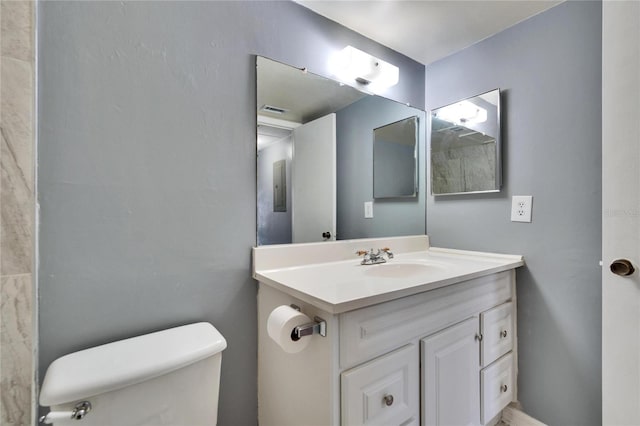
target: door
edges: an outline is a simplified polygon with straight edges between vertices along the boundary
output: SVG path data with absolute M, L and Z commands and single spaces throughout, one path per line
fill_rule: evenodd
M 603 252 L 602 307 L 602 377 L 603 425 L 640 425 L 640 249 L 640 4 L 636 1 L 604 1 L 603 5 L 602 110 L 603 192 Z M 623 261 L 628 259 L 635 269 L 634 273 Z M 620 275 L 614 274 L 611 269 L 613 263 L 613 269 Z
M 314 242 L 326 240 L 335 240 L 336 231 L 336 115 L 332 113 L 294 129 L 293 134 L 292 187 L 292 243 Z
M 477 316 L 469 319 L 421 340 L 421 349 L 422 369 L 421 373 L 422 401 L 422 425 L 455 425 L 459 426 L 468 425 L 476 425 L 480 424 L 479 365 L 479 343 L 476 338 L 478 330 L 479 321 Z

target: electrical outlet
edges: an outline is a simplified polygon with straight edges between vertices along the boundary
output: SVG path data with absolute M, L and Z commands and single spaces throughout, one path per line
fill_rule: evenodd
M 532 222 L 532 196 L 512 196 L 511 221 L 514 222 Z
M 366 201 L 368 202 L 364 202 L 364 218 L 373 218 L 373 202 L 371 201 Z

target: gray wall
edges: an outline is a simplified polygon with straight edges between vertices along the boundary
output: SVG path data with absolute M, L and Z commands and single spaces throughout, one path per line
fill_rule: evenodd
M 328 55 L 350 43 L 400 67 L 400 83 L 387 95 L 399 101 L 424 107 L 424 66 L 379 45 L 290 2 L 38 2 L 39 187 L 40 218 L 39 261 L 40 374 L 56 357 L 98 344 L 193 321 L 210 321 L 227 337 L 228 349 L 224 351 L 219 424 L 247 425 L 256 424 L 256 284 L 250 277 L 250 249 L 256 241 L 255 53 L 328 75 Z
M 434 246 L 524 254 L 527 266 L 517 271 L 519 345 L 519 396 L 526 412 L 551 425 L 595 425 L 601 423 L 601 289 L 600 285 L 601 211 L 601 2 L 567 2 L 427 67 L 427 108 L 431 109 L 497 87 L 503 88 L 504 188 L 499 195 L 428 197 L 427 229 Z M 510 223 L 510 199 L 511 195 L 533 195 L 533 223 Z
M 395 235 L 395 236 L 425 234 L 425 194 L 426 190 L 425 165 L 425 115 L 423 111 L 377 97 L 367 97 L 337 112 L 337 233 L 338 239 L 365 238 Z M 418 196 L 410 198 L 380 199 L 374 201 L 373 196 L 373 129 L 415 115 L 419 116 L 418 167 Z M 373 201 L 374 219 L 364 219 L 364 201 Z

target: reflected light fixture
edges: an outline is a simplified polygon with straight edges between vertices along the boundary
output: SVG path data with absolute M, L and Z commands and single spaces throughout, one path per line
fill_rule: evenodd
M 459 102 L 439 109 L 435 116 L 440 119 L 460 125 L 485 122 L 487 119 L 487 110 L 467 100 Z
M 377 90 L 387 88 L 396 85 L 399 80 L 399 68 L 391 64 L 362 51 L 351 46 L 347 46 L 334 57 L 332 66 L 336 75 L 344 82 L 349 82 L 356 81 L 371 90 Z

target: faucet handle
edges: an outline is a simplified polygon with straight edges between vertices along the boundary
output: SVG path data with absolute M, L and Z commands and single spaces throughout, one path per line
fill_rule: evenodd
M 390 260 L 391 259 L 394 257 L 394 256 L 389 247 L 385 247 L 379 250 L 383 251 L 382 252 L 386 253 Z
M 368 251 L 366 250 L 360 250 L 356 251 L 356 253 L 359 257 L 360 256 L 367 255 L 368 253 Z

